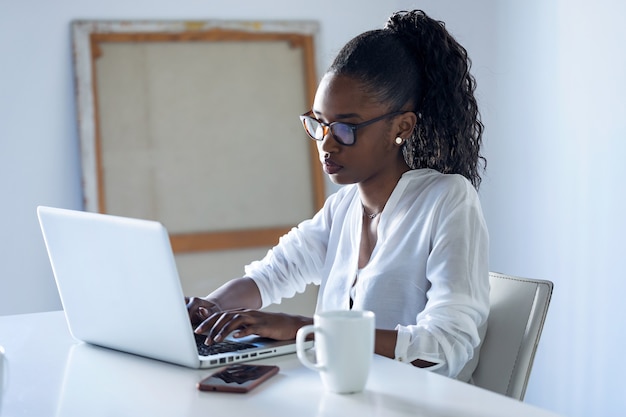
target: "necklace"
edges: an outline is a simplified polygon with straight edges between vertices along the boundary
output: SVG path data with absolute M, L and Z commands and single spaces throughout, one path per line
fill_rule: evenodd
M 372 214 L 368 214 L 365 209 L 365 207 L 363 207 L 363 211 L 366 216 L 370 219 L 373 219 L 377 217 L 381 212 L 377 212 Z

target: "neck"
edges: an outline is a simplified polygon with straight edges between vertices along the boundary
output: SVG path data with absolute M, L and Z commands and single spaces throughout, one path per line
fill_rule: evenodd
M 392 175 L 387 176 L 383 178 L 379 177 L 372 180 L 359 183 L 358 186 L 360 198 L 364 209 L 364 213 L 370 218 L 375 218 L 383 209 L 401 177 L 406 172 L 410 170 L 407 166 L 405 170 L 400 170 Z

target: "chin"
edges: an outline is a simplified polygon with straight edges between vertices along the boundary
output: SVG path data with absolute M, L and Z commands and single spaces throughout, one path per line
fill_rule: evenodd
M 335 184 L 340 185 L 347 185 L 356 183 L 357 181 L 352 178 L 347 178 L 340 175 L 329 175 L 329 179 Z

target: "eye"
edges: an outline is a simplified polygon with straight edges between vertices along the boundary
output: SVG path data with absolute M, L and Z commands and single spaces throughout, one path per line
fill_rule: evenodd
M 342 143 L 350 145 L 354 142 L 352 127 L 347 124 L 343 123 L 334 123 L 333 126 L 333 133 Z

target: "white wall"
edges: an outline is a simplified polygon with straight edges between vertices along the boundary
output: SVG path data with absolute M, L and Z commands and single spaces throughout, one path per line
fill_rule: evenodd
M 322 26 L 318 44 L 318 62 L 320 70 L 325 67 L 338 48 L 356 33 L 381 24 L 393 8 L 372 2 L 357 20 L 349 14 L 363 4 L 358 0 L 344 1 L 339 8 L 330 0 L 317 2 L 315 8 L 302 1 L 215 1 L 183 0 L 174 2 L 145 0 L 127 1 L 118 0 L 104 1 L 62 0 L 52 2 L 32 0 L 18 1 L 0 0 L 0 193 L 2 200 L 0 207 L 0 314 L 59 309 L 60 305 L 36 219 L 35 208 L 40 204 L 82 209 L 78 139 L 76 129 L 70 30 L 70 20 L 78 19 L 319 19 Z
M 314 3 L 295 0 L 260 1 L 140 0 L 81 1 L 0 0 L 0 265 L 0 314 L 59 309 L 60 305 L 36 221 L 35 208 L 39 204 L 81 208 L 80 173 L 73 92 L 69 22 L 77 18 L 110 19 L 314 19 L 322 22 L 317 54 L 320 71 L 325 68 L 338 48 L 357 32 L 380 26 L 392 10 L 422 7 L 434 17 L 441 18 L 470 52 L 479 84 L 478 93 L 486 126 L 485 151 L 490 164 L 481 192 L 492 240 L 491 259 L 492 270 L 555 281 L 555 293 L 525 401 L 571 416 L 622 415 L 626 412 L 626 398 L 621 377 L 626 371 L 621 351 L 626 341 L 622 295 L 626 287 L 622 264 L 622 238 L 626 233 L 622 178 L 626 177 L 622 159 L 626 149 L 625 84 L 626 66 L 624 48 L 626 29 L 621 19 L 626 11 L 620 0 L 480 0 L 398 1 L 358 0 L 322 0 Z
M 569 416 L 613 416 L 626 414 L 626 391 L 621 377 L 626 373 L 623 350 L 626 339 L 624 329 L 626 277 L 624 271 L 623 239 L 626 234 L 624 189 L 626 145 L 626 53 L 625 4 L 618 0 L 529 0 L 498 3 L 498 38 L 493 76 L 496 88 L 489 101 L 497 105 L 489 110 L 487 149 L 490 165 L 482 196 L 492 239 L 491 254 L 492 269 L 524 276 L 548 279 L 555 282 L 554 296 L 527 394 L 527 401 L 553 409 Z

